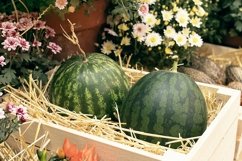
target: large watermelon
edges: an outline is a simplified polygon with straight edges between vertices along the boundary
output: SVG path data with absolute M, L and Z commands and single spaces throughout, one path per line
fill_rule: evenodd
M 156 71 L 148 74 L 139 80 L 130 90 L 125 99 L 120 112 L 121 117 L 121 121 L 126 123 L 129 128 L 136 130 L 150 133 L 178 137 L 180 135 L 185 138 L 189 137 L 200 136 L 205 131 L 207 124 L 207 112 L 206 103 L 204 97 L 196 83 L 184 74 L 175 72 L 165 71 Z M 164 139 L 140 136 L 140 138 L 150 142 L 156 143 L 159 141 L 163 146 L 167 140 Z
M 99 118 L 105 116 L 113 117 L 114 108 L 116 105 L 120 105 L 122 101 L 128 90 L 128 81 L 125 74 L 118 64 L 108 57 L 102 54 L 92 53 L 84 62 L 82 56 L 74 56 L 69 59 L 62 64 L 58 69 L 54 75 L 50 85 L 49 94 L 51 102 L 65 108 L 79 112 L 96 115 Z

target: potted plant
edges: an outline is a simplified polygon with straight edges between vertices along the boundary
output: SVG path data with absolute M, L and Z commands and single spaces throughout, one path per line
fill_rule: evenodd
M 211 4 L 210 9 L 210 10 L 207 23 L 206 22 L 207 31 L 205 35 L 203 35 L 206 42 L 222 45 L 225 45 L 233 47 L 242 47 L 242 4 L 241 0 L 220 0 L 218 1 L 214 1 L 212 6 Z
M 37 13 L 30 13 L 18 12 L 18 16 L 16 17 L 15 13 L 8 15 L 4 13 L 0 13 L 0 79 L 0 86 L 1 88 L 7 85 L 11 85 L 17 87 L 21 85 L 21 79 L 26 78 L 32 73 L 33 78 L 41 80 L 43 84 L 48 80 L 46 72 L 50 70 L 55 67 L 59 63 L 55 60 L 53 60 L 53 55 L 60 53 L 61 47 L 55 43 L 50 40 L 55 36 L 55 31 L 51 28 L 45 24 L 45 22 L 37 19 L 38 15 Z
M 69 20 L 73 23 L 75 23 L 75 30 L 76 34 L 79 39 L 80 47 L 87 53 L 95 51 L 95 44 L 97 41 L 97 37 L 102 26 L 105 22 L 106 19 L 105 10 L 107 6 L 107 0 L 77 0 L 74 4 L 81 4 L 77 6 L 73 6 L 73 0 L 68 2 L 67 6 L 63 9 L 59 7 L 57 14 L 53 14 L 53 11 L 46 14 L 44 18 L 47 22 L 47 24 L 55 29 L 57 34 L 56 38 L 56 42 L 60 43 L 62 45 L 63 51 L 62 53 L 58 55 L 57 59 L 60 60 L 66 59 L 69 56 L 77 53 L 78 51 L 77 47 L 64 37 L 62 29 L 60 25 L 70 34 L 70 29 L 67 20 Z M 58 8 L 57 2 L 59 1 L 56 0 L 55 4 Z
M 184 62 L 192 51 L 197 47 L 199 47 L 204 43 L 200 35 L 204 28 L 204 21 L 206 20 L 207 14 L 205 9 L 208 4 L 207 1 L 200 0 L 178 1 L 159 1 L 153 0 L 143 1 L 145 0 L 133 1 L 129 1 L 122 1 L 122 3 L 118 2 L 116 4 L 109 8 L 108 12 L 107 23 L 100 38 L 100 43 L 99 50 L 103 53 L 108 55 L 117 60 L 120 58 L 123 60 L 128 60 L 124 63 L 129 63 L 132 65 L 141 64 L 141 66 L 152 70 L 155 68 L 163 69 L 164 68 L 170 68 L 173 63 L 172 57 L 175 55 L 179 55 L 180 62 Z
M 17 8 L 18 10 L 22 11 L 37 12 L 42 13 L 42 17 L 47 22 L 45 23 L 56 31 L 56 36 L 53 41 L 62 45 L 62 52 L 54 57 L 58 60 L 62 60 L 65 59 L 69 56 L 76 53 L 79 50 L 63 36 L 63 32 L 61 26 L 68 32 L 70 32 L 67 20 L 69 19 L 72 23 L 75 23 L 75 31 L 79 39 L 80 44 L 84 51 L 88 53 L 95 51 L 95 45 L 97 37 L 101 27 L 105 22 L 106 19 L 105 10 L 108 4 L 108 0 L 40 0 L 36 1 L 28 0 L 18 0 L 14 1 L 16 5 L 12 5 L 12 1 L 4 0 L 0 2 L 1 6 L 0 10 L 9 13 Z

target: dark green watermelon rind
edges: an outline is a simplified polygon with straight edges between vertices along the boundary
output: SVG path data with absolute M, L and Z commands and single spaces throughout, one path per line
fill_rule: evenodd
M 95 114 L 99 118 L 105 115 L 112 116 L 114 111 L 113 110 L 116 104 L 120 105 L 128 90 L 129 84 L 127 79 L 124 73 L 120 67 L 112 60 L 106 56 L 99 54 L 91 54 L 88 58 L 88 63 L 83 63 L 80 56 L 72 58 L 59 68 L 53 78 L 50 90 L 50 98 L 51 102 L 74 111 L 89 114 Z M 73 93 L 78 93 L 79 90 L 83 92 L 78 95 Z
M 130 127 L 136 130 L 151 133 L 177 137 L 179 134 L 184 138 L 196 136 L 200 136 L 205 130 L 207 125 L 207 113 L 206 104 L 203 95 L 200 90 L 196 83 L 184 74 L 180 73 L 167 72 L 157 71 L 149 74 L 140 79 L 131 89 L 127 96 L 121 109 L 121 121 L 127 123 L 127 127 Z M 163 140 L 155 138 L 144 136 L 140 138 L 155 143 L 159 141 L 163 144 L 168 140 Z M 183 110 L 179 114 L 175 114 L 174 110 Z M 186 109 L 182 109 L 182 107 L 187 107 Z M 174 73 L 176 75 L 174 78 Z M 156 108 L 159 106 L 161 108 Z

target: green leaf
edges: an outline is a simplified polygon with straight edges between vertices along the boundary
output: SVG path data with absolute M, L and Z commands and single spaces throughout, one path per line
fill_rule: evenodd
M 242 32 L 242 21 L 237 21 L 236 20 L 235 25 L 236 30 L 239 30 L 237 31 Z
M 20 59 L 22 60 L 20 61 L 25 61 L 29 62 L 31 59 L 30 60 L 30 55 L 29 54 L 25 54 L 21 53 Z
M 0 75 L 0 83 L 5 84 L 5 85 L 12 82 L 15 78 L 16 80 L 16 74 L 15 76 L 16 72 L 15 71 L 9 68 L 5 68 L 7 69 L 2 70 L 2 75 Z

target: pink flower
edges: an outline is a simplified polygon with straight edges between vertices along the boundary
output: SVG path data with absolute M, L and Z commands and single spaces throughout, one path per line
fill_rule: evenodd
M 49 42 L 48 46 L 46 47 L 52 50 L 51 51 L 55 54 L 59 53 L 62 49 L 60 46 L 53 42 Z
M 15 28 L 16 30 L 16 27 L 14 23 L 10 22 L 2 22 L 1 25 L 0 29 L 2 30 L 2 37 L 6 37 L 11 35 L 12 33 L 16 33 Z
M 55 2 L 55 6 L 61 10 L 65 8 L 68 3 L 67 0 L 56 0 Z
M 55 37 L 55 33 L 56 34 L 54 30 L 55 29 L 50 28 L 52 27 L 46 26 L 46 30 L 45 37 L 47 38 L 51 37 Z
M 17 115 L 18 119 L 21 123 L 23 123 L 27 121 L 28 115 L 26 114 L 22 115 Z
M 17 113 L 16 111 L 17 115 L 22 115 L 27 113 L 27 108 L 25 106 L 21 105 L 20 105 L 18 106 L 17 107 Z
M 0 64 L 2 67 L 7 64 L 6 63 L 5 61 L 4 63 L 5 59 L 4 56 L 0 56 Z
M 149 32 L 150 28 L 145 24 L 141 23 L 138 23 L 134 25 L 133 28 L 133 36 L 136 38 L 141 39 Z
M 5 41 L 1 43 L 3 46 L 3 48 L 9 50 L 7 51 L 16 50 L 17 47 L 19 43 L 18 38 L 12 37 L 8 37 L 4 40 Z
M 38 30 L 45 29 L 45 26 L 46 22 L 44 21 L 38 20 L 34 22 L 34 27 L 32 28 Z
M 19 38 L 19 45 L 22 49 L 24 51 L 28 51 L 30 47 L 30 45 L 28 41 L 25 40 L 27 39 L 21 38 L 19 36 L 18 40 Z
M 1 24 L 1 28 L 0 29 L 5 30 L 15 30 L 16 29 L 16 25 L 13 23 L 8 21 L 6 22 L 2 22 Z
M 23 31 L 32 27 L 33 25 L 32 20 L 29 18 L 23 17 L 25 18 L 21 18 L 20 17 L 19 22 L 17 26 L 19 31 Z
M 149 5 L 147 4 L 140 4 L 139 7 L 138 12 L 140 16 L 144 16 L 144 15 L 148 14 L 149 10 Z
M 40 47 L 42 44 L 40 41 L 34 40 L 32 44 L 33 47 Z
M 19 32 L 18 32 L 15 30 L 6 30 L 2 32 L 2 36 L 5 37 L 18 37 L 19 36 Z
M 17 113 L 17 109 L 15 105 L 14 104 L 10 102 L 10 104 L 9 102 L 6 106 L 6 111 L 12 113 L 12 114 L 16 114 Z
M 28 115 L 27 114 L 27 108 L 25 106 L 21 105 L 17 106 L 17 108 L 16 115 L 19 121 L 23 123 L 24 122 L 26 121 Z

